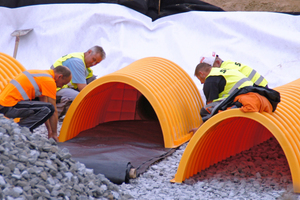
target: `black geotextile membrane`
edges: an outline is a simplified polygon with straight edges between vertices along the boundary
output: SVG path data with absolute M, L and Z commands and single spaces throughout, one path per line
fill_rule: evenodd
M 117 121 L 104 123 L 90 129 L 81 132 L 74 138 L 62 143 L 59 143 L 60 148 L 67 148 L 72 155 L 73 159 L 82 163 L 88 168 L 93 169 L 95 174 L 104 174 L 108 179 L 117 184 L 126 183 L 129 181 L 128 172 L 132 167 L 137 169 L 137 175 L 138 175 L 146 171 L 149 166 L 155 162 L 173 153 L 176 149 L 168 148 L 164 148 L 163 136 L 159 122 L 155 120 L 131 120 L 127 121 Z
M 65 4 L 69 3 L 74 4 L 86 3 L 90 4 L 97 3 L 112 3 L 122 5 L 146 15 L 146 16 L 151 17 L 153 21 L 159 18 L 170 15 L 190 11 L 224 11 L 221 8 L 214 5 L 209 4 L 203 1 L 197 0 L 160 0 L 162 1 L 156 0 L 4 0 L 0 1 L 0 6 L 14 8 L 33 5 L 46 4 Z

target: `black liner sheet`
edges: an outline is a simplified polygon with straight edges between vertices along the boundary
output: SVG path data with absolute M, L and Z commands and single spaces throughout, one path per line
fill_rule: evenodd
M 95 174 L 102 173 L 111 181 L 117 184 L 128 183 L 129 179 L 128 174 L 129 170 L 133 167 L 137 169 L 137 175 L 145 172 L 150 165 L 159 160 L 160 160 L 173 153 L 175 149 L 164 148 L 164 143 L 161 128 L 157 120 L 132 120 L 128 121 L 117 121 L 100 124 L 94 128 L 83 131 L 74 138 L 65 142 L 59 144 L 60 148 L 67 148 L 72 155 L 73 159 L 82 163 L 88 168 L 94 169 Z

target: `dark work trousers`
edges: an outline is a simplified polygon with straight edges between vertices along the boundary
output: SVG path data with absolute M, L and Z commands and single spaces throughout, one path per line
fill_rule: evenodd
M 15 106 L 11 107 L 4 107 L 0 106 L 0 113 L 3 113 L 5 117 L 12 118 L 20 118 L 20 121 L 17 123 L 21 126 L 28 127 L 32 133 L 35 128 L 36 128 L 47 121 L 53 114 L 55 110 L 54 106 L 50 103 L 38 101 L 19 101 Z

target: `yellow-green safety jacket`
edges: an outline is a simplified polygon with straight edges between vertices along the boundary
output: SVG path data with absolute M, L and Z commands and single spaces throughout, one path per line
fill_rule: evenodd
M 64 64 L 61 64 L 68 59 L 73 58 L 78 58 L 82 60 L 86 68 L 86 66 L 84 60 L 84 53 L 82 52 L 78 52 L 80 53 L 71 53 L 64 56 L 58 59 L 53 65 L 53 67 L 56 67 Z M 65 88 L 70 87 L 76 89 L 78 88 L 77 84 L 73 83 L 72 82 L 71 80 L 70 83 L 66 85 L 65 84 L 62 88 Z M 92 69 L 88 68 L 85 69 L 88 71 L 88 74 L 86 78 L 87 79 L 93 76 L 93 72 Z M 61 89 L 61 88 L 57 88 L 57 91 Z
M 268 84 L 267 80 L 255 70 L 248 66 L 237 62 L 235 62 L 228 60 L 229 61 L 225 61 L 221 64 L 220 68 L 229 69 L 234 69 L 238 70 L 247 77 L 254 83 L 257 85 L 264 87 Z
M 211 70 L 211 71 L 206 78 L 207 78 L 210 76 L 223 76 L 225 79 L 226 80 L 226 84 L 223 91 L 219 94 L 219 98 L 214 100 L 213 101 L 213 102 L 222 100 L 226 98 L 237 88 L 240 88 L 238 89 L 248 86 L 253 86 L 253 82 L 251 81 L 244 75 L 240 72 L 236 70 L 229 69 L 217 68 L 213 67 Z

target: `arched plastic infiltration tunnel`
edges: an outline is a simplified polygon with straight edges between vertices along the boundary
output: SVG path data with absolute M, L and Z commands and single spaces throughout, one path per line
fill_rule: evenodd
M 0 94 L 4 88 L 10 81 L 10 80 L 23 71 L 25 71 L 25 68 L 14 58 L 4 53 L 0 52 Z
M 277 140 L 284 152 L 288 161 L 292 177 L 294 190 L 295 192 L 300 193 L 300 105 L 300 79 L 274 89 L 281 94 L 281 101 L 273 114 L 253 112 L 255 113 L 244 113 L 238 109 L 227 110 L 217 114 L 205 122 L 197 131 L 188 144 L 181 159 L 175 178 L 170 181 L 179 183 L 216 163 L 220 161 L 250 148 L 274 136 Z
M 139 60 L 115 72 L 97 79 L 85 87 L 79 94 L 72 103 L 64 119 L 60 132 L 59 141 L 63 142 L 76 136 L 82 131 L 95 127 L 99 124 L 111 121 L 152 119 L 157 118 L 160 124 L 164 140 L 164 147 L 169 148 L 176 147 L 188 141 L 192 136 L 189 130 L 199 126 L 202 121 L 199 115 L 200 109 L 203 106 L 199 91 L 190 77 L 184 70 L 174 63 L 166 59 L 155 57 L 147 57 Z M 149 114 L 152 110 L 155 116 Z

